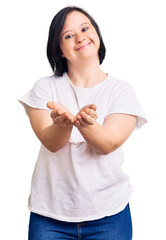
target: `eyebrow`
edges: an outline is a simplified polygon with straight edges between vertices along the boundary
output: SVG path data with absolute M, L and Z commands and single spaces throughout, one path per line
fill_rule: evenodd
M 72 30 L 68 30 L 64 32 L 61 34 L 61 36 L 62 38 L 64 34 L 71 31 Z M 86 24 L 89 24 L 90 26 L 90 23 L 84 22 L 86 23 L 82 23 L 79 27 L 79 29 L 82 25 Z

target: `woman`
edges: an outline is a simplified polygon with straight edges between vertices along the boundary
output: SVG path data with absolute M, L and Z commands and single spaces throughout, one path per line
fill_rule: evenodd
M 125 142 L 134 129 L 139 128 L 147 121 L 144 113 L 131 86 L 127 82 L 116 79 L 101 70 L 100 66 L 105 56 L 105 47 L 98 26 L 92 17 L 81 8 L 73 7 L 66 7 L 56 14 L 50 27 L 47 49 L 48 58 L 54 72 L 53 76 L 42 78 L 37 81 L 32 90 L 19 100 L 25 107 L 35 134 L 41 142 L 41 147 L 33 175 L 29 206 L 31 212 L 29 228 L 29 240 L 80 239 L 127 240 L 132 239 L 132 226 L 129 203 L 132 193 L 132 189 L 128 176 L 122 172 L 123 154 L 121 145 Z

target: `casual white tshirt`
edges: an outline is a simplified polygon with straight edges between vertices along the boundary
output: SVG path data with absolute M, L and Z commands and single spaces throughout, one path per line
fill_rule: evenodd
M 97 153 L 91 146 L 90 147 L 75 126 L 73 128 L 70 139 L 67 145 L 55 153 L 48 150 L 42 144 L 39 153 L 32 178 L 31 193 L 29 199 L 29 209 L 33 212 L 59 220 L 70 222 L 78 222 L 98 219 L 107 216 L 115 214 L 123 210 L 131 198 L 132 192 L 129 176 L 122 171 L 121 166 L 124 160 L 122 146 L 109 154 L 105 155 Z M 28 106 L 35 108 L 49 110 L 46 105 L 48 101 L 64 104 L 75 116 L 83 106 L 90 104 L 96 104 L 98 117 L 97 122 L 102 125 L 107 116 L 114 113 L 123 113 L 137 116 L 137 123 L 135 129 L 139 128 L 147 121 L 146 117 L 131 85 L 123 80 L 116 79 L 109 75 L 104 81 L 91 88 L 84 88 L 73 85 L 66 73 L 62 77 L 52 76 L 39 79 L 32 89 L 24 96 L 19 100 L 24 106 L 28 115 Z

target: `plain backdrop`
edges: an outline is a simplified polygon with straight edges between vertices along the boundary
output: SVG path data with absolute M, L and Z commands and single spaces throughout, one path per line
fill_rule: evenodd
M 22 240 L 27 239 L 29 213 L 27 203 L 30 190 L 31 178 L 40 146 L 39 142 L 32 130 L 28 118 L 25 114 L 23 107 L 18 103 L 18 99 L 31 89 L 35 82 L 41 77 L 53 75 L 46 56 L 46 48 L 49 26 L 53 17 L 60 9 L 69 5 L 79 6 L 87 10 L 94 18 L 100 27 L 107 51 L 105 60 L 101 66 L 102 70 L 109 73 L 113 76 L 129 82 L 135 89 L 138 98 L 149 120 L 141 129 L 133 133 L 124 145 L 125 161 L 123 167 L 124 171 L 130 175 L 134 191 L 130 204 L 133 222 L 134 240 L 151 240 L 166 239 L 165 223 L 166 205 L 166 174 L 166 143 L 165 138 L 166 132 L 165 115 L 166 107 L 166 34 L 166 9 L 164 0 L 122 0 L 96 1 L 66 0 L 60 1 L 50 0 L 44 1 L 38 0 L 1 1 L 0 12 L 0 71 L 1 85 L 0 96 L 1 112 L 0 137 L 1 141 L 0 162 L 0 222 L 0 234 L 3 240 L 10 239 Z

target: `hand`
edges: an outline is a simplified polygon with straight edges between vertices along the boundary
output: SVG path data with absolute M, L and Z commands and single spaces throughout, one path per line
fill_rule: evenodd
M 92 105 L 87 105 L 82 108 L 75 117 L 75 121 L 74 124 L 77 128 L 84 127 L 88 125 L 93 125 L 96 120 L 98 116 L 96 112 L 96 110 L 97 108 L 95 104 L 90 104 Z
M 62 127 L 72 127 L 74 123 L 75 118 L 73 114 L 68 110 L 68 108 L 61 104 L 52 102 L 48 102 L 47 105 L 48 108 L 53 110 L 50 115 L 52 119 L 54 124 L 57 124 Z

